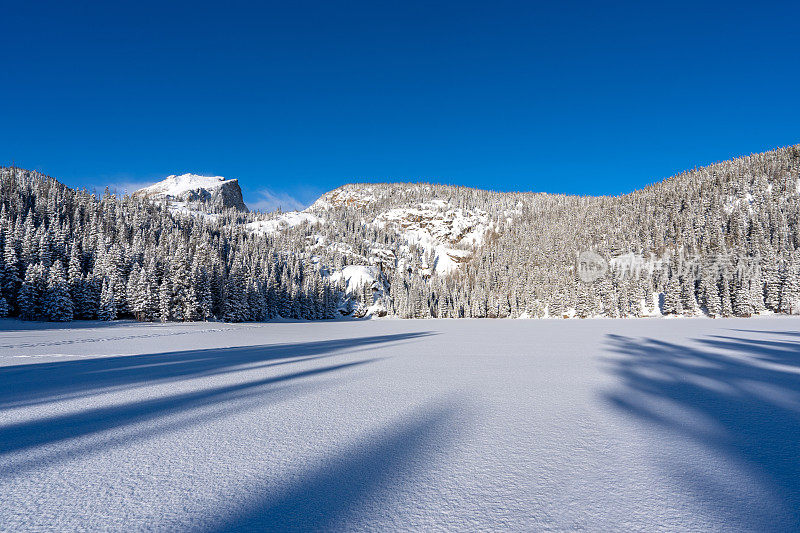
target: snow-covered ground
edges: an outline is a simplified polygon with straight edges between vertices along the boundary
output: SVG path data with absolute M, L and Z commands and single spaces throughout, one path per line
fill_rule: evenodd
M 791 318 L 541 321 L 399 321 L 245 324 L 194 324 L 76 323 L 62 325 L 0 321 L 0 530 L 27 530 L 394 530 L 790 531 L 800 527 L 800 320 Z

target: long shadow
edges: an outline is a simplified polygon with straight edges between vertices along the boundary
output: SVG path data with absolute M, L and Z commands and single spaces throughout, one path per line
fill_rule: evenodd
M 256 492 L 250 505 L 245 509 L 236 511 L 209 530 L 221 532 L 262 531 L 317 531 L 348 530 L 354 527 L 386 527 L 386 523 L 371 524 L 368 516 L 359 515 L 385 513 L 385 498 L 395 492 L 399 492 L 404 484 L 413 482 L 413 478 L 427 467 L 436 448 L 446 449 L 455 436 L 457 415 L 463 408 L 448 403 L 427 408 L 406 419 L 394 423 L 381 434 L 366 440 L 326 460 L 325 465 L 309 472 L 299 480 L 276 494 Z
M 188 393 L 178 394 L 106 407 L 85 410 L 77 413 L 47 417 L 25 422 L 0 426 L 0 456 L 17 451 L 87 435 L 126 425 L 144 422 L 174 413 L 195 409 L 217 402 L 241 397 L 241 393 L 271 385 L 330 372 L 360 365 L 374 361 L 374 359 L 327 366 L 289 374 Z
M 742 333 L 756 333 L 761 334 L 782 335 L 787 336 L 800 337 L 800 331 L 792 330 L 789 331 L 767 330 L 737 329 L 732 329 L 729 331 L 734 331 Z
M 800 343 L 795 341 L 777 340 L 746 339 L 729 336 L 714 335 L 707 339 L 698 340 L 703 344 L 710 347 L 735 351 L 741 351 L 744 346 L 749 353 L 760 360 L 790 366 L 800 366 Z M 779 333 L 786 334 L 786 332 Z
M 329 386 L 329 382 L 292 383 L 302 378 L 322 375 L 373 362 L 376 358 L 328 366 L 294 373 L 195 392 L 172 395 L 151 400 L 131 402 L 125 404 L 87 410 L 72 414 L 50 417 L 0 427 L 0 458 L 18 451 L 36 450 L 34 455 L 9 456 L 0 467 L 0 478 L 19 475 L 36 468 L 89 454 L 101 453 L 111 447 L 129 445 L 133 442 L 165 433 L 177 431 L 222 417 L 232 415 L 252 407 L 263 406 L 266 401 L 283 399 Z M 65 443 L 59 447 L 39 449 L 43 445 Z M 123 430 L 111 432 L 106 430 Z
M 732 337 L 713 337 L 695 340 L 701 347 L 686 346 L 648 338 L 638 339 L 616 335 L 607 335 L 611 350 L 622 357 L 609 358 L 612 372 L 623 380 L 624 389 L 606 395 L 606 399 L 619 409 L 663 430 L 667 430 L 710 451 L 733 470 L 709 472 L 693 455 L 680 460 L 684 463 L 669 467 L 668 474 L 678 480 L 686 490 L 732 529 L 767 531 L 800 530 L 800 371 L 800 342 L 766 341 Z M 754 487 L 769 495 L 764 501 L 753 501 Z M 739 485 L 731 484 L 734 479 L 749 481 Z
M 39 332 L 57 330 L 102 329 L 109 328 L 132 327 L 149 327 L 156 328 L 165 327 L 160 323 L 145 323 L 132 320 L 102 321 L 77 320 L 68 322 L 55 322 L 23 321 L 16 318 L 4 318 L 0 320 L 0 336 L 5 337 L 5 332 Z M 174 325 L 180 325 L 180 323 L 174 323 Z M 209 324 L 217 324 L 215 323 L 209 322 Z
M 44 414 L 36 419 L 0 424 L 0 460 L 6 459 L 0 471 L 0 477 L 19 474 L 42 465 L 101 451 L 110 446 L 124 445 L 135 440 L 199 423 L 252 406 L 260 405 L 270 398 L 286 397 L 314 387 L 328 386 L 328 382 L 301 380 L 369 363 L 377 359 L 358 360 L 265 377 L 257 369 L 314 360 L 338 355 L 349 356 L 379 344 L 404 341 L 425 336 L 424 332 L 315 342 L 173 352 L 132 356 L 105 357 L 0 368 L 0 405 L 20 407 L 39 403 Z M 240 371 L 234 383 L 173 394 L 167 392 L 155 398 L 134 401 L 122 396 L 124 402 L 60 414 L 50 406 L 65 398 L 87 397 L 108 392 L 118 393 L 128 388 L 156 385 Z
M 0 367 L 0 408 L 19 407 L 85 396 L 147 384 L 153 384 L 232 372 L 244 366 L 269 366 L 330 356 L 346 351 L 352 353 L 380 344 L 412 340 L 431 335 L 428 331 L 397 334 L 308 342 L 250 346 L 232 348 L 188 350 L 129 356 L 115 356 Z

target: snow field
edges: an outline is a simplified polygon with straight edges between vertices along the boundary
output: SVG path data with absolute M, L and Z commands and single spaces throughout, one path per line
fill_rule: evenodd
M 0 326 L 0 530 L 397 530 L 788 531 L 800 527 L 800 359 L 798 319 L 772 317 L 741 320 L 394 320 L 251 324 L 23 323 L 8 319 Z

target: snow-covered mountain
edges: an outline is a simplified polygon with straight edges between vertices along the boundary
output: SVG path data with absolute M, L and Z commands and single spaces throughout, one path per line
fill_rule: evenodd
M 482 243 L 486 234 L 496 227 L 495 221 L 482 209 L 460 207 L 452 198 L 435 198 L 421 202 L 408 198 L 408 194 L 430 187 L 426 185 L 400 184 L 387 187 L 358 184 L 344 186 L 322 196 L 307 210 L 324 218 L 326 212 L 340 210 L 366 210 L 369 205 L 374 208 L 371 219 L 364 218 L 367 224 L 393 234 L 404 243 L 401 249 L 406 251 L 411 246 L 418 246 L 423 252 L 422 270 L 439 274 L 449 274 L 458 270 L 459 266 L 469 259 L 475 248 Z
M 486 235 L 495 229 L 497 224 L 485 210 L 464 208 L 448 199 L 437 198 L 420 203 L 406 196 L 426 185 L 401 184 L 386 186 L 378 185 L 350 184 L 324 194 L 306 210 L 267 214 L 247 224 L 247 229 L 260 234 L 273 235 L 304 225 L 320 227 L 336 223 L 339 216 L 346 213 L 348 217 L 362 213 L 362 222 L 366 227 L 385 232 L 401 243 L 398 253 L 389 252 L 379 243 L 368 243 L 365 258 L 368 263 L 395 261 L 411 266 L 411 247 L 420 249 L 420 269 L 426 273 L 449 274 L 458 270 L 460 265 L 469 260 L 475 248 L 481 245 Z M 346 253 L 353 253 L 353 247 L 342 241 L 332 240 L 321 234 L 315 234 L 315 247 L 326 247 Z
M 220 209 L 233 208 L 244 212 L 248 211 L 243 199 L 241 190 L 237 179 L 228 179 L 218 176 L 204 176 L 189 173 L 180 175 L 171 175 L 157 183 L 134 192 L 133 196 L 155 199 L 166 199 L 175 203 L 190 206 L 198 205 Z
M 0 311 L 22 316 L 40 316 L 36 295 L 65 276 L 78 286 L 87 285 L 91 304 L 74 316 L 92 317 L 104 293 L 110 317 L 113 297 L 119 315 L 170 319 L 212 315 L 230 320 L 259 320 L 263 317 L 313 318 L 338 312 L 416 317 L 511 317 L 748 316 L 766 313 L 800 313 L 800 146 L 792 146 L 687 171 L 629 194 L 611 198 L 492 191 L 422 183 L 349 184 L 326 193 L 303 212 L 245 212 L 236 180 L 189 175 L 173 176 L 130 197 L 95 196 L 69 189 L 49 178 L 16 168 L 0 169 L 5 219 L 0 217 L 2 260 L 0 264 Z M 226 191 L 233 191 L 238 209 L 230 209 Z M 69 315 L 51 310 L 47 316 Z

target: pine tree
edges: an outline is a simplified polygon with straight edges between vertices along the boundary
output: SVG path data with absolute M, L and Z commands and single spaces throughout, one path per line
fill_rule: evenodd
M 21 286 L 17 296 L 17 300 L 19 309 L 19 315 L 22 320 L 37 320 L 40 318 L 41 302 L 41 265 L 31 265 L 26 270 L 25 279 Z
M 194 277 L 196 285 L 196 289 L 198 296 L 198 318 L 205 321 L 212 318 L 212 308 L 213 304 L 210 278 L 204 269 L 196 270 Z
M 19 289 L 21 283 L 20 274 L 20 264 L 13 246 L 7 245 L 3 256 L 4 264 L 0 273 L 0 292 L 5 298 L 9 306 L 10 311 L 13 307 L 15 296 Z
M 73 319 L 73 305 L 67 283 L 63 266 L 60 261 L 56 260 L 51 266 L 47 286 L 47 290 L 43 300 L 43 314 L 46 319 L 52 321 L 69 321 Z
M 780 308 L 781 312 L 789 314 L 800 314 L 800 270 L 794 256 L 785 270 L 784 277 L 782 284 L 780 296 Z
M 159 317 L 162 322 L 166 322 L 172 320 L 174 316 L 173 307 L 173 295 L 172 286 L 170 280 L 165 278 L 163 279 L 159 288 Z
M 591 296 L 587 289 L 583 289 L 578 292 L 576 303 L 575 312 L 576 317 L 581 318 L 587 318 L 593 315 L 592 308 Z
M 681 288 L 679 280 L 676 276 L 670 279 L 664 294 L 663 314 L 668 315 L 679 315 L 683 312 L 683 308 L 681 300 Z
M 710 272 L 705 274 L 701 281 L 701 289 L 703 293 L 706 311 L 710 317 L 718 317 L 721 313 L 721 303 L 718 285 L 713 273 Z
M 689 274 L 680 279 L 680 300 L 682 312 L 690 317 L 695 314 L 697 310 L 697 303 L 695 291 L 695 281 Z
M 244 285 L 245 281 L 241 269 L 236 265 L 230 272 L 226 286 L 225 305 L 223 320 L 230 322 L 241 322 L 246 320 L 248 315 L 247 296 Z
M 777 257 L 773 252 L 767 256 L 767 259 L 762 268 L 765 284 L 765 306 L 769 309 L 776 312 L 780 310 L 780 302 L 781 274 L 779 265 L 777 263 Z
M 116 298 L 115 297 L 113 285 L 108 279 L 103 279 L 100 300 L 100 306 L 98 312 L 98 318 L 101 320 L 108 321 L 115 320 L 117 316 Z
M 736 281 L 736 288 L 734 292 L 734 300 L 733 311 L 736 316 L 743 317 L 747 317 L 751 316 L 753 307 L 751 301 L 751 295 L 749 285 L 746 280 L 741 277 Z
M 719 293 L 721 302 L 721 316 L 728 317 L 733 314 L 730 287 L 727 272 L 723 272 L 721 278 L 720 289 Z

